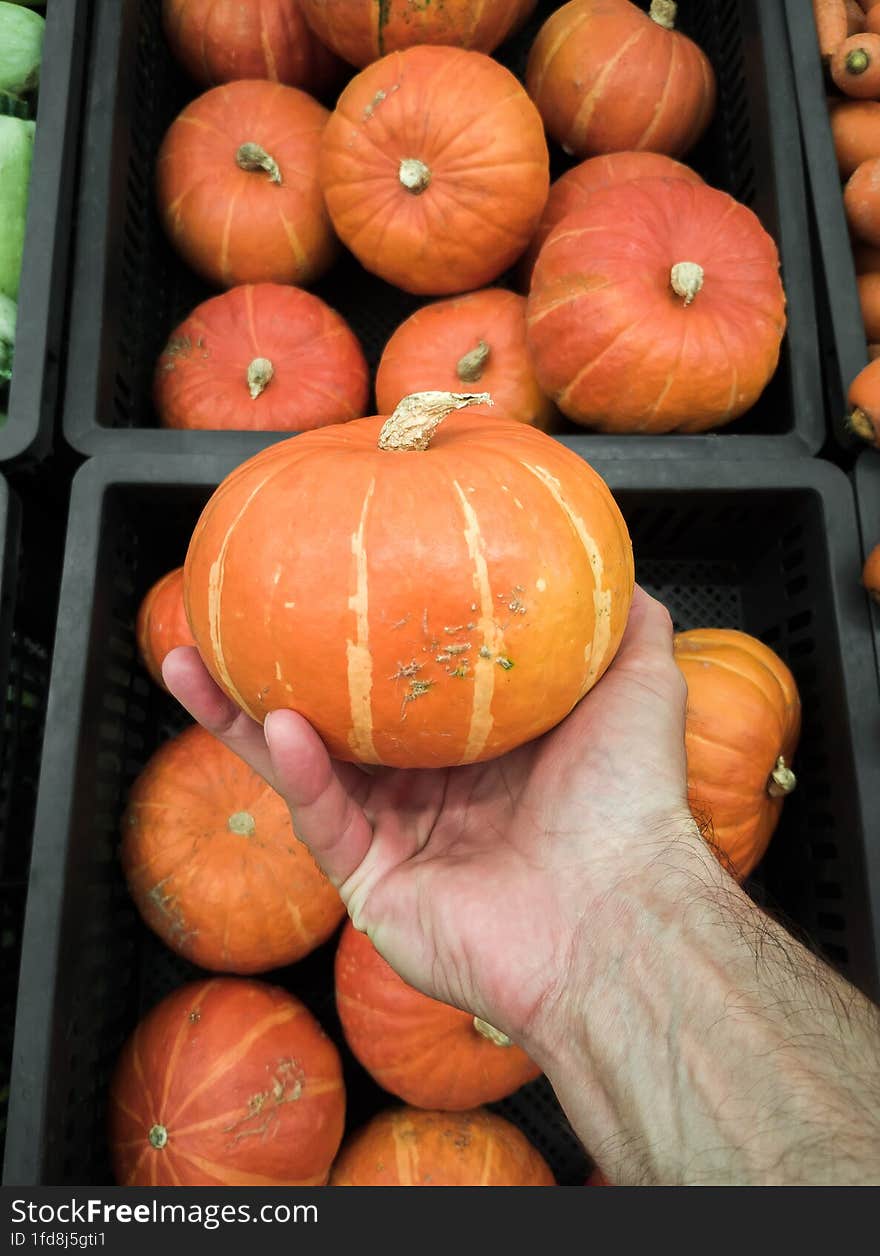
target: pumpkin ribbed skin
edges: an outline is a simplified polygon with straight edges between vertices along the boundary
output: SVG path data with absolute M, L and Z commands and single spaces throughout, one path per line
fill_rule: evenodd
M 547 430 L 556 409 L 539 387 L 526 348 L 526 299 L 504 289 L 488 289 L 424 306 L 409 317 L 391 336 L 383 353 L 376 376 L 376 405 L 381 413 L 391 413 L 403 396 L 430 389 L 452 391 L 477 390 L 490 393 L 495 407 L 474 407 L 470 413 L 499 414 Z
M 132 786 L 122 824 L 121 860 L 128 887 L 143 919 L 171 950 L 206 969 L 247 975 L 266 971 L 298 961 L 331 936 L 346 912 L 338 893 L 316 865 L 306 847 L 296 838 L 285 801 L 234 753 L 201 727 L 192 726 L 157 750 Z
M 343 64 L 317 39 L 304 19 L 300 0 L 163 0 L 162 15 L 165 34 L 174 54 L 194 80 L 205 87 L 241 79 L 265 79 L 300 88 L 318 96 L 337 83 L 344 72 Z
M 141 603 L 136 620 L 135 631 L 140 656 L 151 677 L 157 685 L 165 688 L 161 667 L 167 653 L 179 646 L 191 646 L 195 644 L 187 621 L 183 598 L 183 568 L 179 567 L 165 574 L 148 591 Z
M 122 1050 L 110 1089 L 109 1139 L 116 1182 L 124 1186 L 265 1186 L 324 1185 L 344 1130 L 345 1098 L 339 1053 L 304 1005 L 282 989 L 252 981 L 222 978 L 180 987 L 147 1014 Z
M 844 191 L 844 202 L 847 220 L 852 231 L 859 240 L 871 246 L 880 248 L 880 156 L 862 162 L 857 168 L 846 184 Z
M 721 629 L 698 629 L 677 634 L 674 641 L 675 659 L 688 684 L 686 731 L 689 804 L 698 822 L 712 824 L 706 834 L 724 865 L 740 880 L 745 879 L 761 859 L 779 820 L 784 797 L 767 792 L 780 755 L 790 769 L 800 733 L 800 701 L 793 675 L 779 657 L 760 641 L 740 631 Z
M 536 0 L 462 0 L 443 0 L 439 3 L 414 3 L 410 0 L 299 0 L 304 16 L 321 41 L 354 66 L 362 67 L 392 52 L 416 45 L 448 45 L 490 53 L 520 24 L 534 7 Z
M 537 257 L 528 303 L 528 342 L 539 383 L 570 419 L 603 431 L 699 432 L 731 422 L 755 403 L 776 369 L 786 318 L 777 247 L 751 210 L 714 188 L 677 179 L 643 179 L 595 192 L 583 209 L 566 217 L 551 233 Z M 675 266 L 695 262 L 702 270 L 702 285 L 689 303 L 672 288 Z
M 540 1070 L 518 1046 L 493 1040 L 479 1031 L 473 1016 L 420 993 L 402 980 L 379 954 L 368 937 L 348 922 L 341 935 L 335 962 L 336 1005 L 346 1040 L 356 1058 L 380 1086 L 415 1107 L 452 1111 L 465 1110 L 503 1098 L 540 1074 Z
M 588 159 L 569 170 L 552 184 L 542 218 L 529 246 L 518 267 L 521 286 L 528 291 L 535 263 L 541 247 L 554 228 L 568 215 L 582 208 L 593 193 L 606 187 L 628 182 L 634 179 L 658 177 L 680 178 L 693 183 L 702 183 L 702 178 L 687 166 L 665 155 L 647 152 L 616 152 Z
M 370 386 L 369 369 L 359 342 L 342 317 L 318 297 L 297 287 L 275 284 L 242 285 L 202 303 L 175 329 L 158 361 L 154 378 L 154 402 L 163 427 L 210 430 L 305 430 L 364 416 L 368 403 Z
M 343 91 L 326 129 L 320 161 L 321 182 L 331 218 L 339 236 L 367 269 L 410 293 L 444 295 L 486 286 L 506 269 L 525 248 L 544 208 L 549 186 L 549 158 L 540 116 L 519 83 L 507 69 L 483 54 L 445 47 L 424 46 L 389 55 L 358 74 Z
M 314 725 L 335 758 L 405 767 L 448 766 L 493 758 L 553 727 L 598 680 L 610 663 L 622 637 L 633 588 L 632 550 L 624 521 L 604 482 L 573 452 L 532 428 L 509 420 L 453 415 L 443 420 L 426 451 L 377 448 L 383 418 L 366 419 L 297 436 L 268 449 L 232 472 L 209 501 L 192 536 L 185 567 L 185 597 L 190 624 L 209 669 L 226 692 L 256 719 L 279 707 L 296 709 Z
M 880 358 L 871 361 L 859 374 L 850 387 L 848 395 L 848 402 L 850 409 L 849 421 L 855 433 L 870 444 L 880 445 Z
M 572 0 L 552 14 L 541 29 L 529 56 L 526 77 L 527 90 L 537 105 L 550 135 L 570 154 L 582 157 L 594 154 L 646 149 L 674 156 L 686 154 L 701 136 L 715 111 L 716 87 L 712 67 L 700 48 L 680 32 L 666 28 L 628 0 Z
M 318 156 L 328 111 L 299 89 L 262 81 L 244 80 L 213 88 L 189 104 L 175 120 L 164 137 L 157 160 L 157 191 L 160 214 L 166 231 L 188 265 L 213 284 L 226 288 L 241 283 L 269 282 L 307 284 L 320 276 L 334 259 L 337 248 L 318 181 Z M 264 169 L 242 169 L 238 157 L 246 145 L 256 145 L 275 162 L 278 177 Z
M 513 1124 L 483 1109 L 459 1113 L 432 1112 L 405 1107 L 382 1112 L 347 1140 L 332 1168 L 330 1186 L 555 1186 L 555 1181 L 547 1163 Z

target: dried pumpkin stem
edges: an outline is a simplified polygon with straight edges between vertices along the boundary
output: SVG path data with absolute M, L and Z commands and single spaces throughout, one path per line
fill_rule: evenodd
M 254 835 L 256 828 L 255 821 L 251 813 L 244 811 L 233 813 L 228 820 L 228 827 L 229 831 L 238 835 L 249 837 Z
M 873 426 L 867 412 L 856 406 L 848 416 L 847 424 L 852 432 L 871 445 L 877 444 L 877 440 Z
M 248 367 L 247 374 L 247 380 L 249 392 L 252 399 L 256 399 L 260 396 L 274 376 L 274 368 L 272 362 L 265 358 L 260 357 L 252 360 Z
M 489 393 L 470 394 L 428 391 L 408 395 L 399 402 L 393 414 L 387 419 L 380 432 L 378 445 L 382 450 L 416 451 L 426 450 L 437 427 L 453 411 L 476 405 L 494 405 Z
M 461 381 L 469 383 L 476 382 L 481 378 L 485 365 L 489 358 L 491 349 L 486 341 L 480 340 L 474 348 L 460 358 L 457 364 L 456 370 L 458 377 Z
M 677 5 L 675 0 L 652 0 L 649 15 L 658 25 L 670 30 L 674 29 L 677 15 Z
M 148 1135 L 148 1140 L 153 1147 L 161 1150 L 166 1146 L 168 1139 L 167 1128 L 160 1124 L 155 1124 L 150 1129 Z
M 783 797 L 793 792 L 796 786 L 796 777 L 793 771 L 787 767 L 783 756 L 779 756 L 775 767 L 768 780 L 767 791 L 771 797 Z
M 704 278 L 704 270 L 699 264 L 691 262 L 681 262 L 676 264 L 671 268 L 670 279 L 671 287 L 676 294 L 684 298 L 684 305 L 688 306 L 702 289 Z
M 508 1047 L 512 1045 L 512 1041 L 508 1036 L 480 1018 L 475 1016 L 473 1019 L 474 1028 L 482 1036 L 496 1045 L 502 1047 Z
M 868 53 L 862 48 L 857 48 L 849 52 L 845 60 L 845 64 L 847 73 L 857 76 L 862 74 L 871 66 L 871 59 Z
M 270 182 L 281 184 L 282 180 L 281 172 L 275 159 L 258 144 L 251 142 L 245 142 L 238 149 L 236 155 L 236 162 L 241 169 L 247 171 L 265 171 L 269 176 Z
M 428 166 L 417 158 L 405 158 L 400 161 L 399 172 L 399 179 L 404 188 L 414 195 L 419 195 L 428 187 L 431 181 L 431 172 Z

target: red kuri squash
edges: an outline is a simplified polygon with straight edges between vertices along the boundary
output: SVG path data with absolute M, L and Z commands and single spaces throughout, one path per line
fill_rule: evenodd
M 526 346 L 526 299 L 504 289 L 486 289 L 423 306 L 407 319 L 388 340 L 376 376 L 376 405 L 381 413 L 391 413 L 399 401 L 408 394 L 428 390 L 458 390 L 477 388 L 490 394 L 495 407 L 475 407 L 471 413 L 499 414 L 547 430 L 556 410 L 537 384 Z
M 341 935 L 335 962 L 336 1005 L 346 1040 L 356 1058 L 380 1086 L 415 1107 L 455 1112 L 499 1100 L 540 1075 L 540 1069 L 509 1038 L 480 1019 L 420 993 L 403 981 L 379 954 L 368 937 L 348 922 Z
M 122 1186 L 300 1186 L 325 1184 L 344 1129 L 345 1099 L 339 1052 L 304 1005 L 282 989 L 252 981 L 222 977 L 181 987 L 148 1012 L 123 1049 L 110 1087 L 109 1138 L 116 1182 Z
M 185 597 L 190 624 L 208 668 L 225 691 L 257 720 L 278 707 L 295 709 L 311 721 L 336 758 L 409 767 L 448 766 L 493 758 L 553 727 L 598 680 L 612 660 L 624 631 L 633 587 L 632 551 L 625 523 L 605 484 L 580 457 L 542 433 L 511 420 L 448 414 L 468 403 L 464 395 L 426 393 L 407 398 L 390 419 L 376 418 L 320 429 L 274 445 L 233 471 L 209 501 L 192 536 L 185 567 Z
M 712 117 L 716 98 L 715 76 L 707 57 L 695 43 L 674 29 L 677 7 L 673 0 L 651 0 L 650 15 L 628 0 L 571 0 L 549 16 L 531 49 L 525 81 L 551 135 L 568 153 L 579 156 L 644 148 L 678 157 L 688 152 L 702 135 Z
M 163 0 L 163 26 L 172 51 L 193 79 L 204 87 L 241 79 L 266 79 L 297 87 L 320 96 L 338 83 L 344 73 L 344 65 L 313 33 L 303 17 L 301 0 Z
M 367 269 L 408 292 L 442 295 L 485 286 L 503 272 L 525 249 L 543 210 L 549 186 L 549 157 L 540 117 L 520 84 L 507 69 L 483 54 L 445 47 L 420 46 L 387 56 L 356 75 L 343 92 L 326 128 L 320 163 L 321 180 L 329 212 L 339 236 Z
M 404 1107 L 382 1112 L 348 1139 L 334 1163 L 329 1184 L 333 1186 L 552 1186 L 556 1184 L 548 1165 L 520 1131 L 512 1123 L 483 1109 L 459 1113 L 434 1112 Z
M 528 342 L 539 383 L 572 420 L 604 431 L 697 432 L 727 424 L 754 404 L 776 369 L 786 319 L 777 248 L 752 211 L 717 189 L 676 179 L 642 179 L 595 192 L 585 207 L 560 222 L 543 245 L 534 270 L 528 304 Z
M 132 786 L 122 824 L 121 861 L 129 889 L 141 916 L 171 950 L 206 969 L 248 975 L 296 962 L 330 937 L 346 913 L 338 893 L 316 865 L 306 847 L 296 838 L 286 802 L 233 752 L 200 726 L 192 726 L 157 750 Z
M 709 628 L 677 633 L 674 642 L 675 658 L 688 686 L 686 733 L 689 802 L 694 815 L 720 860 L 737 879 L 744 881 L 763 856 L 780 817 L 784 797 L 796 787 L 791 765 L 799 737 L 801 708 L 794 677 L 780 658 L 766 645 L 741 631 Z
M 188 264 L 208 281 L 222 288 L 248 282 L 310 283 L 326 270 L 336 254 L 336 243 L 325 208 L 318 178 L 318 156 L 328 111 L 299 89 L 263 81 L 243 80 L 213 88 L 189 104 L 169 127 L 157 159 L 157 190 L 160 213 L 169 236 Z
M 367 408 L 370 388 L 369 369 L 357 338 L 342 318 L 317 296 L 290 285 L 259 284 L 239 286 L 200 304 L 172 334 L 158 362 L 154 378 L 154 400 L 161 423 L 170 428 L 248 430 L 306 430 L 363 416 Z
M 140 606 L 135 627 L 137 644 L 141 659 L 155 683 L 165 688 L 161 667 L 166 654 L 178 646 L 193 646 L 195 643 L 188 625 L 183 599 L 183 567 L 178 567 L 162 577 L 149 589 Z

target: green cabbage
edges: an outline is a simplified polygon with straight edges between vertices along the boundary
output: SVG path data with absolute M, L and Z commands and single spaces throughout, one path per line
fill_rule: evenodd
M 17 306 L 15 302 L 6 296 L 0 295 L 0 381 L 11 379 L 17 313 Z
M 45 19 L 31 10 L 5 0 L 0 0 L 0 90 L 18 95 L 34 90 L 39 86 L 39 80 Z
M 17 300 L 23 249 L 35 126 L 35 122 L 0 115 L 0 294 Z

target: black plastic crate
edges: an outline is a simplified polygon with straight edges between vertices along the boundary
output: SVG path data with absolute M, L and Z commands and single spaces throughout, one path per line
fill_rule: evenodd
M 866 559 L 874 547 L 880 543 L 880 456 L 872 450 L 867 450 L 858 457 L 853 473 L 862 543 L 862 557 Z M 873 628 L 878 671 L 878 687 L 880 687 L 880 606 L 869 599 Z M 874 730 L 874 743 L 875 757 L 880 758 L 880 708 L 879 708 Z M 880 688 L 878 688 L 878 701 L 880 701 Z
M 13 375 L 6 392 L 0 391 L 0 461 L 26 465 L 41 461 L 53 447 L 56 403 L 63 360 L 64 317 L 68 284 L 68 265 L 85 55 L 92 0 L 48 0 L 26 231 L 21 273 Z
M 148 453 L 222 452 L 244 457 L 286 433 L 188 432 L 159 430 L 150 398 L 153 367 L 172 329 L 211 291 L 179 261 L 165 238 L 154 204 L 154 164 L 160 141 L 177 112 L 201 90 L 177 69 L 161 33 L 160 0 L 98 0 L 88 79 L 64 420 L 65 438 L 80 453 L 119 452 L 133 447 Z M 781 0 L 679 0 L 680 27 L 698 40 L 714 64 L 719 84 L 719 107 L 711 129 L 690 158 L 700 174 L 754 208 L 780 247 L 790 323 L 777 373 L 752 411 L 717 434 L 660 437 L 592 435 L 562 420 L 561 435 L 590 457 L 720 456 L 742 458 L 816 453 L 824 440 L 805 191 L 793 84 Z M 353 326 L 374 369 L 390 334 L 423 300 L 398 291 L 367 273 L 348 255 L 315 289 Z M 561 1 L 542 0 L 527 28 L 496 55 L 522 77 L 529 47 L 541 23 Z M 553 155 L 554 177 L 571 164 L 557 148 Z
M 21 496 L 0 476 L 0 692 L 3 696 L 0 732 L 0 1149 L 4 1146 L 19 967 L 40 757 L 49 682 L 49 661 L 61 565 L 63 528 L 26 495 Z
M 43 760 L 25 935 L 4 1181 L 9 1184 L 104 1185 L 111 1181 L 104 1131 L 106 1090 L 118 1051 L 144 1010 L 193 972 L 162 947 L 142 925 L 127 895 L 117 858 L 119 823 L 129 786 L 153 750 L 187 722 L 177 703 L 151 683 L 136 658 L 133 622 L 142 595 L 161 573 L 182 561 L 191 529 L 214 486 L 235 464 L 217 456 L 160 456 L 135 462 L 119 455 L 93 459 L 80 470 L 74 484 Z M 739 626 L 763 638 L 789 661 L 802 692 L 805 720 L 796 766 L 799 782 L 751 891 L 771 910 L 778 911 L 854 982 L 873 994 L 879 989 L 877 964 L 880 863 L 867 823 L 880 812 L 880 795 L 869 734 L 876 731 L 876 696 L 863 682 L 873 663 L 870 624 L 857 578 L 860 557 L 853 499 L 844 473 L 826 464 L 800 458 L 791 464 L 615 461 L 597 464 L 617 497 L 633 535 L 639 579 L 666 603 L 678 626 Z M 547 1156 L 562 1185 L 582 1183 L 588 1161 L 543 1078 L 499 1105 Z M 299 964 L 270 976 L 300 994 L 337 1041 L 341 1040 L 332 1002 L 332 942 Z M 388 1100 L 344 1051 L 349 1100 L 348 1127 L 353 1129 Z
M 869 360 L 852 253 L 842 196 L 842 184 L 837 165 L 827 105 L 826 86 L 811 5 L 805 0 L 785 0 L 786 13 L 810 200 L 811 229 L 815 240 L 817 318 L 830 428 L 838 449 L 851 452 L 861 448 L 861 441 L 846 429 L 847 395 L 851 382 Z

